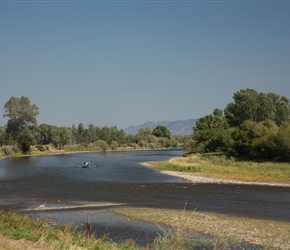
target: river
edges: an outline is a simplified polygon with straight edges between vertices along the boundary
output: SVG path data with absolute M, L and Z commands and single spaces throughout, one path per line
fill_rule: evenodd
M 220 213 L 226 216 L 239 216 L 283 221 L 290 222 L 290 187 L 256 186 L 229 184 L 193 184 L 179 178 L 165 175 L 138 163 L 149 161 L 164 161 L 174 157 L 179 157 L 183 154 L 180 148 L 171 150 L 111 152 L 93 153 L 80 153 L 31 157 L 0 159 L 0 207 L 6 211 L 14 211 L 22 213 L 29 213 L 39 217 L 49 216 L 51 218 L 63 222 L 74 222 L 77 226 L 85 225 L 87 214 L 91 212 L 92 218 L 98 225 L 98 234 L 109 233 L 121 239 L 146 231 L 146 238 L 160 231 L 160 228 L 150 224 L 143 224 L 136 222 L 130 222 L 124 217 L 115 215 L 108 210 L 104 212 L 104 208 L 117 207 L 143 207 L 183 209 L 186 203 L 186 209 L 195 211 Z M 90 168 L 81 168 L 84 160 L 91 162 Z M 45 210 L 34 209 L 45 202 Z

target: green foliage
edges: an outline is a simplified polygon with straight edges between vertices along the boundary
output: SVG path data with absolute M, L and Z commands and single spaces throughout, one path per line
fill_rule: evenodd
M 3 127 L 0 127 L 0 147 L 2 147 L 5 142 L 5 127 L 1 126 Z
M 153 129 L 152 134 L 157 137 L 164 137 L 170 139 L 171 137 L 171 133 L 167 127 L 165 126 L 159 125 Z
M 94 143 L 94 144 L 97 150 L 100 150 L 104 152 L 108 149 L 108 144 L 103 140 L 99 140 Z
M 112 150 L 116 150 L 119 146 L 119 143 L 116 141 L 111 141 L 110 146 L 110 147 Z
M 276 146 L 275 139 L 279 130 L 279 129 L 275 123 L 270 121 L 266 122 L 258 122 L 260 123 L 249 121 L 245 121 L 241 126 L 233 131 L 232 136 L 233 140 L 229 149 L 229 152 L 233 155 L 254 159 L 269 159 L 267 160 L 273 159 L 277 156 L 275 153 Z
M 30 149 L 30 146 L 36 143 L 35 137 L 33 132 L 31 128 L 25 127 L 21 132 L 18 138 L 18 144 L 21 149 L 23 153 L 27 153 Z
M 82 152 L 86 147 L 88 151 L 93 149 L 89 145 L 93 144 L 96 150 L 106 151 L 108 148 L 115 150 L 121 145 L 136 148 L 142 148 L 157 149 L 174 147 L 178 145 L 178 140 L 172 136 L 168 128 L 164 126 L 157 126 L 154 132 L 149 128 L 140 129 L 137 135 L 126 135 L 123 129 L 119 130 L 116 126 L 108 127 L 110 126 L 99 127 L 90 123 L 87 127 L 81 122 L 77 126 L 73 124 L 71 128 L 67 127 L 59 127 L 54 125 L 42 124 L 37 127 L 36 117 L 38 114 L 38 107 L 35 105 L 30 105 L 30 100 L 26 97 L 21 97 L 20 99 L 12 97 L 6 104 L 5 107 L 6 112 L 4 116 L 10 117 L 6 127 L 0 127 L 0 145 L 16 145 L 25 153 L 29 152 L 31 145 L 52 145 L 58 149 L 79 148 Z M 78 146 L 71 146 L 72 143 Z M 40 151 L 44 150 L 40 147 Z
M 34 219 L 30 216 L 24 216 L 14 213 L 5 213 L 0 210 L 0 234 L 5 237 L 17 240 L 24 239 L 30 242 L 37 242 L 37 248 L 41 249 L 109 249 L 115 250 L 122 249 L 141 249 L 132 241 L 127 241 L 122 244 L 118 244 L 111 241 L 105 237 L 98 239 L 94 237 L 88 238 L 86 232 L 77 230 L 72 224 L 62 225 L 58 228 L 55 228 L 49 225 L 49 221 L 46 219 Z M 31 245 L 34 250 L 36 245 Z M 2 245 L 0 244 L 1 249 Z
M 279 160 L 282 161 L 290 161 L 290 123 L 283 122 L 280 128 L 275 139 L 276 145 L 277 145 L 276 149 L 276 153 Z
M 37 126 L 37 122 L 36 117 L 39 113 L 38 108 L 35 104 L 31 105 L 29 98 L 23 96 L 20 98 L 12 97 L 8 100 L 4 106 L 5 112 L 3 116 L 4 117 L 8 117 L 7 130 L 7 132 L 12 134 L 16 140 L 17 140 L 24 128 L 30 127 Z
M 187 145 L 187 150 L 191 150 L 191 152 L 201 153 L 204 152 L 221 152 L 225 151 L 228 147 L 230 142 L 230 130 L 226 130 L 219 128 L 215 129 L 212 129 L 200 130 L 193 134 L 193 140 L 190 145 Z M 191 146 L 192 148 L 188 147 Z
M 13 154 L 12 149 L 11 151 L 11 147 L 6 146 L 1 148 L 3 153 L 3 155 L 7 157 L 8 156 L 12 156 Z
M 226 120 L 223 119 L 219 116 L 214 115 L 210 114 L 212 115 L 208 115 L 201 118 L 196 121 L 196 126 L 192 128 L 196 133 L 196 131 L 214 129 L 227 129 L 229 126 Z
M 192 139 L 187 139 L 184 144 L 185 154 L 192 153 L 217 152 L 223 152 L 233 156 L 257 160 L 290 161 L 289 131 L 288 127 L 290 123 L 290 106 L 289 101 L 286 97 L 271 93 L 259 93 L 255 90 L 251 89 L 244 89 L 233 94 L 234 102 L 227 105 L 224 111 L 225 115 L 224 120 L 222 110 L 214 109 L 214 115 L 208 115 L 197 120 Z
M 20 98 L 11 97 L 4 106 L 5 112 L 3 117 L 8 117 L 6 132 L 7 137 L 10 135 L 13 139 L 17 143 L 24 153 L 28 152 L 31 144 L 35 143 L 35 137 L 36 133 L 35 129 L 37 126 L 37 122 L 36 117 L 39 113 L 38 108 L 35 104 L 31 105 L 29 98 L 23 96 Z
M 272 93 L 259 93 L 255 90 L 251 89 L 245 89 L 235 92 L 233 98 L 234 102 L 227 105 L 224 111 L 227 122 L 232 126 L 236 127 L 243 123 L 244 121 L 249 120 L 255 122 L 259 122 L 268 120 L 272 120 L 278 125 L 285 121 L 290 121 L 290 107 L 289 100 L 284 96 L 280 97 L 279 95 Z
M 137 136 L 138 137 L 145 138 L 150 136 L 151 134 L 152 136 L 152 130 L 149 128 L 142 128 L 138 131 Z

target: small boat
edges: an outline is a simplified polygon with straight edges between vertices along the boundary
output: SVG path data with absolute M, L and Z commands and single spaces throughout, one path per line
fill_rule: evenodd
M 89 168 L 90 164 L 90 162 L 84 161 L 83 164 L 83 168 Z

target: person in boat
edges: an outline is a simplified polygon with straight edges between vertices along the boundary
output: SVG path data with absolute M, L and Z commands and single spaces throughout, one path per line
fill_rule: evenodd
M 83 162 L 83 167 L 89 167 L 89 165 L 90 163 L 86 161 Z

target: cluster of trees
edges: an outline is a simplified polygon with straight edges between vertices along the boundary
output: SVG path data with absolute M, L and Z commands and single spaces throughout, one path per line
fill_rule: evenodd
M 158 126 L 152 130 L 148 128 L 144 129 L 140 129 L 137 135 L 128 135 L 121 129 L 119 130 L 116 126 L 110 127 L 107 126 L 101 127 L 90 124 L 86 127 L 80 122 L 78 126 L 74 125 L 71 127 L 59 127 L 54 125 L 42 124 L 38 126 L 36 117 L 39 113 L 39 109 L 35 104 L 31 105 L 29 98 L 22 96 L 21 98 L 11 97 L 7 102 L 4 107 L 5 112 L 3 117 L 8 117 L 8 121 L 6 126 L 0 127 L 0 146 L 6 145 L 10 145 L 20 150 L 25 153 L 29 151 L 31 145 L 47 145 L 52 144 L 57 148 L 61 149 L 68 145 L 76 144 L 88 146 L 104 151 L 108 149 L 114 150 L 121 146 L 125 147 L 158 148 L 163 148 L 174 147 L 178 145 L 178 141 L 171 134 L 168 128 L 164 126 Z
M 290 106 L 289 101 L 285 96 L 281 96 L 274 93 L 259 93 L 255 90 L 251 89 L 245 89 L 234 93 L 233 97 L 234 102 L 228 104 L 224 110 L 215 109 L 212 114 L 208 115 L 197 120 L 192 137 L 184 142 L 185 151 L 189 153 L 220 152 L 224 152 L 231 156 L 260 160 L 267 160 L 290 161 Z

